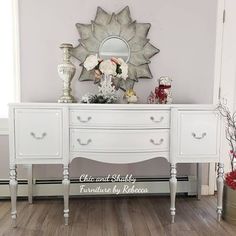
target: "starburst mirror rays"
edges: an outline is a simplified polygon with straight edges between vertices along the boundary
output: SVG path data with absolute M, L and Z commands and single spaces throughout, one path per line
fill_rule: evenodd
M 106 59 L 112 57 L 121 57 L 127 62 L 129 69 L 128 74 L 129 78 L 121 83 L 120 86 L 125 89 L 133 88 L 135 82 L 143 78 L 152 78 L 152 74 L 149 67 L 150 62 L 150 58 L 159 53 L 159 49 L 152 45 L 147 37 L 151 24 L 147 23 L 138 23 L 132 20 L 129 7 L 128 6 L 116 14 L 114 13 L 110 14 L 108 13 L 100 7 L 98 7 L 95 19 L 89 24 L 83 24 L 77 23 L 76 26 L 80 36 L 79 45 L 71 50 L 71 54 L 81 62 L 81 66 L 83 67 L 83 63 L 88 55 L 98 54 L 101 58 Z M 79 77 L 79 81 L 94 80 L 94 71 L 87 71 L 84 67 Z

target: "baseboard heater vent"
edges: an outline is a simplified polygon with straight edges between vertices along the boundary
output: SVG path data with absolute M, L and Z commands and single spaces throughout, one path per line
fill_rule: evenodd
M 169 180 L 169 178 L 167 177 L 158 177 L 152 178 L 154 177 L 149 178 L 145 178 L 139 177 L 140 178 L 135 178 L 136 182 L 168 182 Z M 56 179 L 46 179 L 48 180 L 40 179 L 36 179 L 34 183 L 37 184 L 61 184 L 62 182 L 62 180 Z M 83 183 L 87 184 L 92 182 L 85 181 L 81 182 L 79 178 L 73 178 L 71 179 L 70 180 L 71 184 L 74 184 L 79 183 L 79 184 Z M 179 176 L 181 177 L 177 177 L 177 181 L 189 181 L 189 177 L 187 176 Z M 112 181 L 110 180 L 108 181 L 99 181 L 99 183 L 112 183 Z
M 143 190 L 147 190 L 147 192 L 141 194 L 169 194 L 169 177 L 163 177 L 147 178 L 137 177 L 135 183 L 123 182 L 102 181 L 96 182 L 81 182 L 79 178 L 71 178 L 70 195 L 74 196 L 103 195 L 118 195 L 117 192 L 113 192 L 114 188 L 120 189 L 120 195 L 126 195 L 128 194 L 135 195 L 135 193 L 124 191 L 124 186 L 127 189 L 131 188 L 136 189 Z M 62 179 L 33 179 L 33 196 L 61 196 L 63 192 L 62 191 Z M 178 182 L 177 189 L 177 193 L 185 193 L 189 195 L 196 195 L 197 191 L 197 182 L 195 176 L 181 176 L 177 178 Z M 18 182 L 18 196 L 23 197 L 28 196 L 28 182 L 24 179 L 20 179 Z M 0 179 L 0 198 L 9 197 L 9 180 L 4 179 Z M 111 189 L 111 192 L 104 192 L 105 189 Z

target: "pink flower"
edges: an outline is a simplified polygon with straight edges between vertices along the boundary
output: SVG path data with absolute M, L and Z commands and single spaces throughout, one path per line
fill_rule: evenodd
M 112 62 L 114 61 L 108 60 L 104 60 L 106 61 L 102 61 L 99 66 L 100 71 L 104 74 L 108 75 L 112 75 L 115 76 L 116 74 L 116 63 Z

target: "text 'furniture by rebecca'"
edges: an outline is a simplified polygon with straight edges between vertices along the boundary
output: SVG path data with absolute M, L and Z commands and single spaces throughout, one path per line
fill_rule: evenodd
M 69 165 L 74 158 L 81 157 L 107 163 L 135 163 L 158 157 L 165 158 L 170 164 L 170 211 L 173 223 L 175 215 L 175 200 L 177 184 L 176 163 L 207 163 L 218 162 L 218 168 L 217 184 L 218 190 L 217 210 L 218 220 L 220 220 L 222 211 L 223 177 L 223 165 L 219 157 L 220 145 L 220 117 L 213 105 L 172 105 L 126 104 L 67 104 L 45 103 L 20 103 L 10 105 L 9 112 L 10 173 L 10 186 L 12 209 L 11 214 L 15 227 L 17 214 L 16 206 L 17 192 L 17 179 L 16 166 L 22 164 L 63 164 L 64 212 L 65 224 L 68 224 L 69 212 L 69 189 L 70 185 L 69 172 Z

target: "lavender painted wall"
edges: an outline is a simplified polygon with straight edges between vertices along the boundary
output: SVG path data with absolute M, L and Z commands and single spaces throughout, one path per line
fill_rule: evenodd
M 100 6 L 109 12 L 118 11 L 127 5 L 130 7 L 132 18 L 140 22 L 147 22 L 152 24 L 149 34 L 152 43 L 159 48 L 161 52 L 153 58 L 150 66 L 154 77 L 152 80 L 141 80 L 134 86 L 142 103 L 146 103 L 146 98 L 156 84 L 156 79 L 163 75 L 170 75 L 173 79 L 173 94 L 175 103 L 211 103 L 213 90 L 214 58 L 215 36 L 216 0 L 121 0 L 117 1 L 105 0 L 69 0 L 20 0 L 20 29 L 21 71 L 21 93 L 23 102 L 55 102 L 61 93 L 61 82 L 57 74 L 57 65 L 62 61 L 61 52 L 58 46 L 63 42 L 69 42 L 76 46 L 79 36 L 74 23 L 88 23 L 94 18 L 97 6 Z M 72 161 L 72 177 L 85 172 L 94 175 L 101 175 L 105 173 L 132 173 L 138 175 L 154 175 L 159 174 L 163 175 L 169 173 L 169 165 L 162 159 L 151 160 L 143 163 L 128 165 L 112 165 L 99 163 L 82 159 Z M 79 98 L 86 92 L 96 92 L 96 86 L 91 82 L 79 82 L 74 78 L 73 88 L 74 95 Z M 55 175 L 61 176 L 61 167 L 48 166 L 44 168 L 36 168 L 36 176 L 49 177 Z M 186 165 L 181 165 L 178 173 L 187 174 L 194 172 L 194 166 Z M 7 155 L 5 151 L 4 156 L 4 166 L 7 166 Z M 75 61 L 77 68 L 77 77 L 80 70 L 79 63 Z M 5 169 L 1 174 L 0 178 L 7 175 Z M 2 138 L 1 143 L 7 144 L 6 139 Z
M 57 74 L 57 65 L 62 59 L 59 47 L 60 43 L 65 42 L 69 42 L 76 45 L 79 37 L 75 25 L 76 22 L 87 23 L 93 20 L 95 15 L 97 6 L 100 6 L 110 12 L 121 10 L 124 6 L 129 5 L 133 19 L 139 22 L 150 22 L 152 25 L 149 35 L 151 42 L 161 50 L 160 54 L 156 56 L 152 59 L 151 68 L 154 78 L 153 80 L 140 80 L 135 87 L 142 103 L 146 103 L 146 98 L 156 83 L 156 79 L 163 75 L 170 75 L 173 79 L 173 94 L 175 103 L 208 103 L 212 102 L 214 63 L 215 31 L 216 1 L 212 0 L 145 0 L 121 0 L 117 1 L 103 0 L 95 1 L 69 0 L 20 0 L 20 7 L 21 54 L 22 97 L 22 101 L 56 101 L 61 91 L 61 82 Z M 88 91 L 96 91 L 96 86 L 91 82 L 78 82 L 75 78 L 73 86 L 75 96 L 79 98 Z M 78 66 L 77 75 L 80 71 L 80 67 Z

